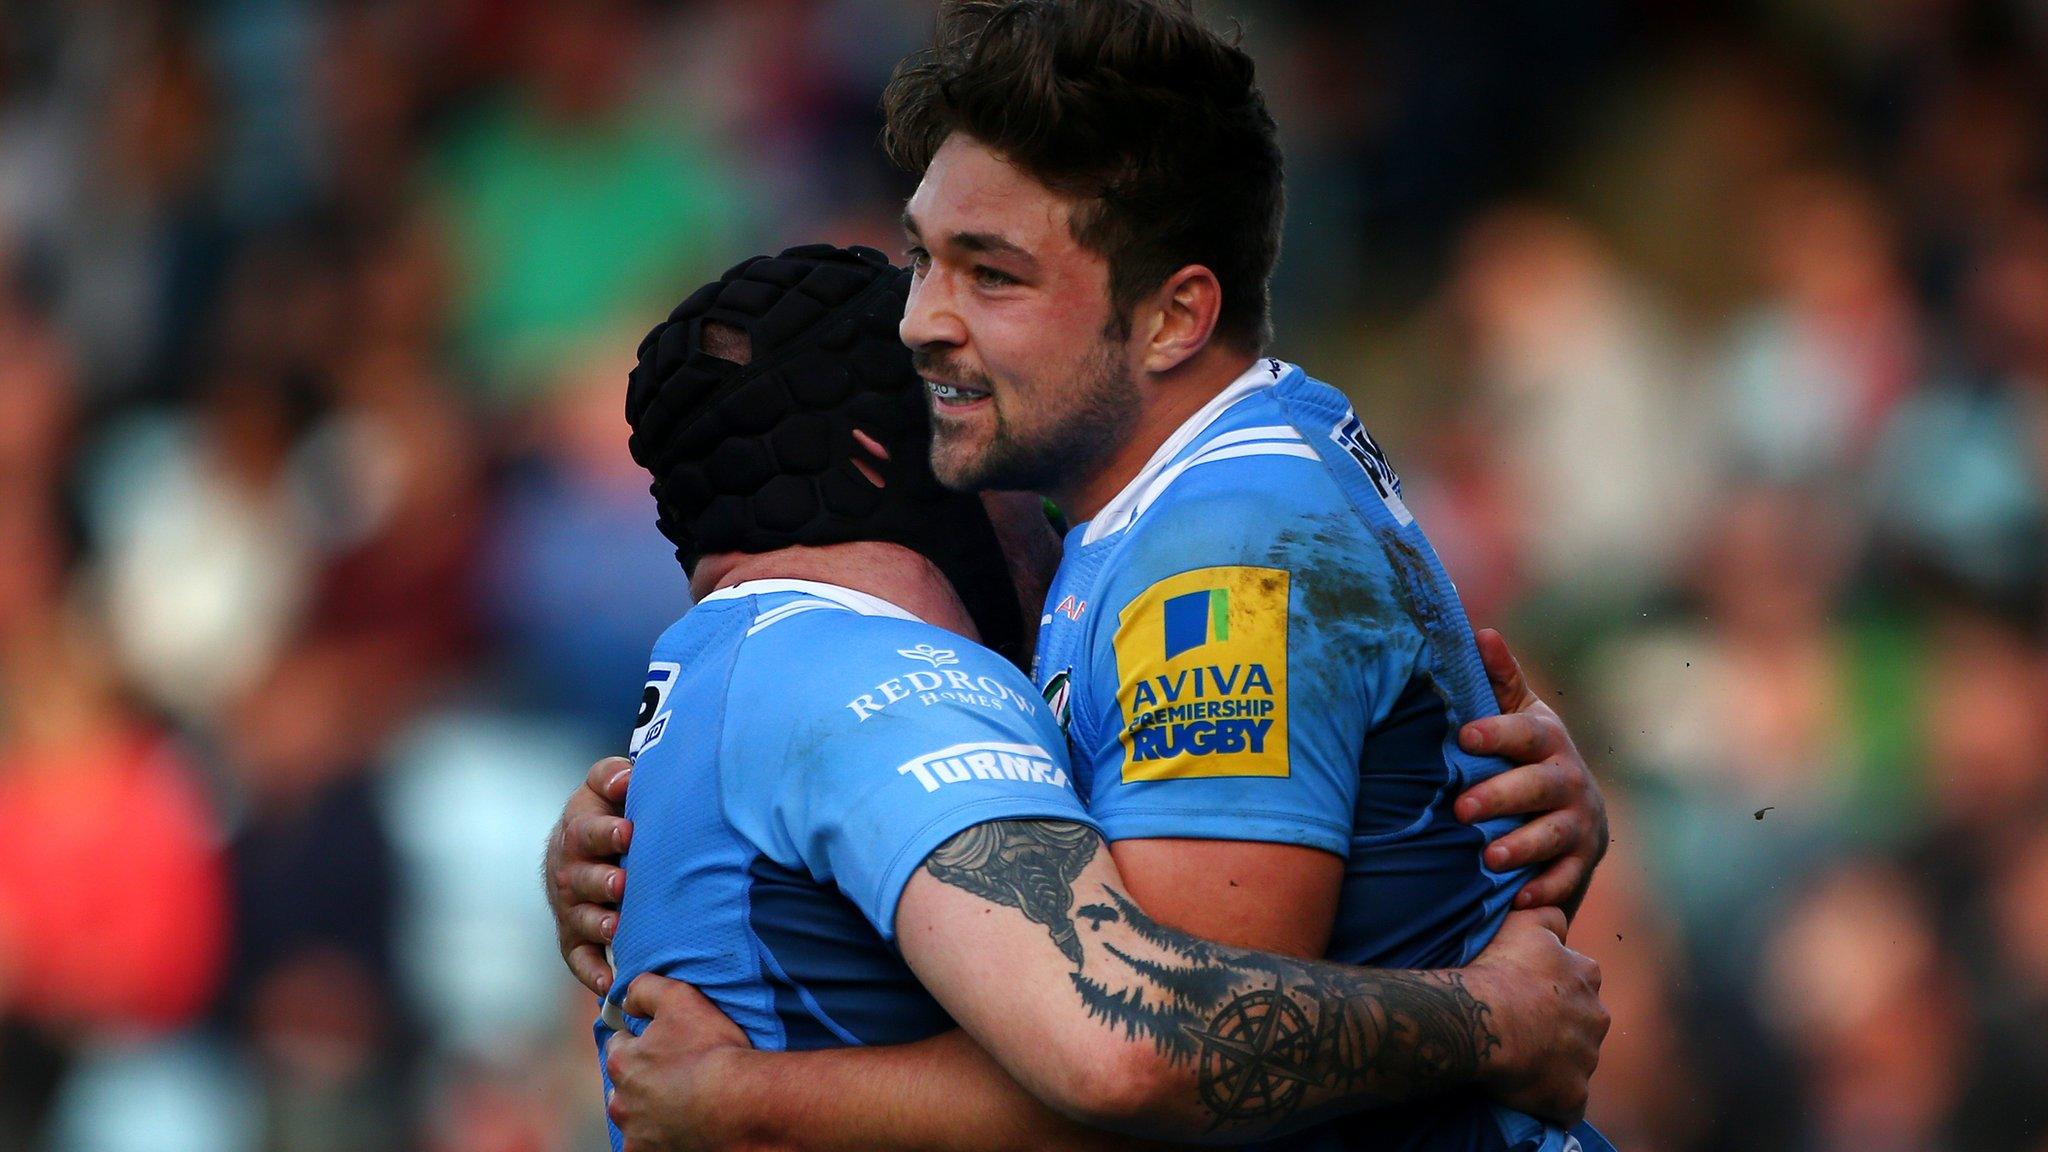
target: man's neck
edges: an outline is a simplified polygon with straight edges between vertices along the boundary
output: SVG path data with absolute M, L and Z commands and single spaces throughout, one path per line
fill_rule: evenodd
M 978 632 L 958 596 L 938 569 L 920 554 L 899 545 L 865 541 L 822 546 L 797 546 L 759 554 L 729 553 L 703 557 L 691 579 L 691 593 L 697 600 L 714 591 L 751 581 L 777 579 L 809 580 L 845 588 L 879 598 L 927 622 L 978 641 Z
M 1047 494 L 1073 524 L 1090 520 L 1138 475 L 1163 443 L 1197 412 L 1249 369 L 1256 356 L 1213 346 L 1173 371 L 1150 382 L 1144 391 L 1145 401 L 1132 435 L 1119 445 L 1103 466 L 1092 471 L 1075 489 Z

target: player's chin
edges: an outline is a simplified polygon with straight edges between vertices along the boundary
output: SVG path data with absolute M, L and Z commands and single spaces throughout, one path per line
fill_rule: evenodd
M 939 434 L 935 426 L 931 455 L 932 473 L 943 486 L 957 491 L 968 492 L 978 491 L 982 456 L 981 445 L 962 442 Z
M 984 421 L 980 412 L 943 414 L 934 411 L 932 421 L 931 462 L 934 474 L 946 486 L 962 490 L 975 490 L 980 487 L 979 480 L 986 468 L 995 437 L 992 416 Z

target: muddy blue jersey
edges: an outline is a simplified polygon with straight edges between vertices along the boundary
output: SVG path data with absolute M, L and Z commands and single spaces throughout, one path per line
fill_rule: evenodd
M 1457 728 L 1498 710 L 1455 590 L 1402 498 L 1399 479 L 1342 394 L 1282 362 L 1262 359 L 1168 439 L 1135 479 L 1091 520 L 1072 527 L 1041 624 L 1034 676 L 1067 734 L 1077 787 L 1107 839 L 1182 838 L 1269 842 L 1324 850 L 1346 861 L 1329 959 L 1407 969 L 1464 965 L 1492 938 L 1525 876 L 1487 869 L 1482 849 L 1515 820 L 1470 827 L 1453 818 L 1451 803 L 1466 788 L 1508 766 L 1458 749 Z M 1279 1143 L 1284 1148 L 1567 1149 L 1574 1137 L 1514 1113 L 1471 1099 L 1357 1115 Z
M 1067 754 L 1050 712 L 1022 672 L 986 649 L 862 593 L 810 581 L 748 582 L 706 597 L 656 642 L 630 748 L 635 765 L 626 811 L 636 830 L 624 863 L 630 877 L 613 946 L 616 979 L 596 1030 L 600 1050 L 614 1029 L 645 1026 L 617 1006 L 632 979 L 647 971 L 693 983 L 742 1028 L 756 1049 L 783 1050 L 911 1041 L 949 1030 L 954 1023 L 915 979 L 894 946 L 894 909 L 911 874 L 935 848 L 969 826 L 999 819 L 1053 819 L 1091 824 L 1069 780 Z

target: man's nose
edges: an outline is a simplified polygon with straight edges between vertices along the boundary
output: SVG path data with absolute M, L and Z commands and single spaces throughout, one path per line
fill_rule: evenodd
M 913 280 L 899 330 L 900 339 L 913 350 L 935 347 L 954 347 L 964 344 L 966 336 L 965 327 L 950 287 L 950 278 L 941 272 L 933 271 Z

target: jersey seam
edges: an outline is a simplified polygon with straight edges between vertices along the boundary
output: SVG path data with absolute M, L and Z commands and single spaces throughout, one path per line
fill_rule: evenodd
M 716 752 L 718 799 L 722 821 L 737 840 L 758 855 L 768 856 L 768 849 L 752 841 L 751 836 L 732 819 L 727 780 L 728 767 L 736 758 L 730 755 L 734 726 L 728 722 L 735 694 L 730 690 L 742 655 L 753 633 L 758 596 L 750 594 L 744 607 L 745 628 L 731 648 L 722 680 L 727 688 L 719 709 L 719 732 Z M 767 974 L 768 958 L 752 922 L 752 892 L 755 880 L 750 870 L 744 873 L 745 881 L 741 903 L 742 926 L 752 950 L 756 978 L 768 993 L 764 1016 L 774 1021 L 779 1041 L 786 1051 L 788 1044 L 788 1027 L 775 1008 L 772 984 Z
M 730 816 L 731 808 L 728 784 L 728 768 L 735 760 L 731 743 L 735 726 L 728 722 L 736 694 L 730 690 L 737 673 L 737 667 L 750 639 L 754 634 L 751 630 L 755 616 L 753 603 L 747 605 L 748 631 L 744 632 L 732 647 L 723 679 L 727 689 L 719 710 L 719 739 L 717 748 L 718 774 L 718 798 L 722 816 L 738 837 L 760 854 L 770 855 L 766 846 L 754 843 L 746 831 L 733 823 Z M 758 598 L 749 596 L 750 601 Z
M 751 912 L 752 906 L 749 900 L 745 918 L 747 931 L 756 953 L 757 960 L 775 980 L 789 987 L 796 995 L 800 1004 L 813 1019 L 848 1045 L 857 1046 L 862 1044 L 861 1040 L 824 1010 L 811 989 L 790 976 L 771 948 L 753 929 Z M 788 1030 L 779 1013 L 774 1008 L 774 994 L 771 986 L 769 1014 L 775 1018 L 781 1031 L 784 1050 L 788 1050 Z M 751 895 L 752 882 L 750 877 L 748 891 Z
M 754 928 L 752 920 L 753 903 L 752 892 L 756 882 L 750 867 L 744 874 L 745 886 L 742 891 L 741 908 L 742 927 L 753 953 L 755 976 L 767 993 L 764 1015 L 774 1021 L 778 1040 L 783 1050 L 788 1050 L 788 1027 L 775 1007 L 775 999 L 772 983 L 768 976 L 770 961 L 765 945 Z M 735 827 L 733 831 L 744 844 L 748 842 L 746 836 Z M 760 852 L 759 846 L 753 846 L 756 852 Z M 721 759 L 721 778 L 723 770 Z

